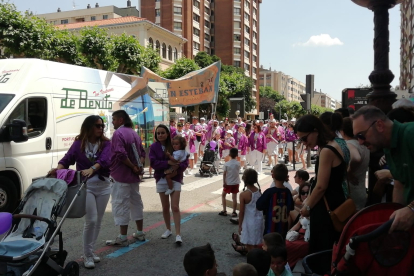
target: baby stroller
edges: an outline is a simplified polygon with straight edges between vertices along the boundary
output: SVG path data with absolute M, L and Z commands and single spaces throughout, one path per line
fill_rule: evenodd
M 82 205 L 82 201 L 86 192 L 84 188 L 86 185 L 85 181 L 80 182 L 80 173 L 78 172 L 77 183 L 68 188 L 68 184 L 63 180 L 52 178 L 44 178 L 34 181 L 27 190 L 23 199 L 14 214 L 12 224 L 10 229 L 0 242 L 0 275 L 21 275 L 25 276 L 36 275 L 71 275 L 75 276 L 79 275 L 79 267 L 78 263 L 73 261 L 68 263 L 64 266 L 67 255 L 67 251 L 63 250 L 63 243 L 61 227 L 65 219 L 71 217 L 81 217 L 86 213 L 76 214 L 70 211 L 78 209 L 71 207 L 75 205 Z M 58 249 L 52 249 L 51 246 L 56 235 L 58 235 Z M 59 223 L 57 221 L 58 216 L 62 217 Z M 69 200 L 72 196 L 74 200 Z
M 391 234 L 387 234 L 393 220 L 389 220 L 390 215 L 395 211 L 403 207 L 402 205 L 393 203 L 384 203 L 370 206 L 360 211 L 352 217 L 345 227 L 338 243 L 330 250 L 316 253 L 308 256 L 303 259 L 302 263 L 306 273 L 301 275 L 336 275 L 340 276 L 349 275 L 355 276 L 364 275 L 414 275 L 414 241 L 413 237 L 414 231 L 414 227 L 407 231 L 395 231 Z M 320 260 L 327 256 L 331 257 L 331 263 L 325 263 L 321 264 Z
M 218 166 L 217 166 L 215 161 L 219 161 L 218 154 L 218 146 L 214 149 L 211 148 L 210 143 L 208 143 L 205 150 L 204 154 L 203 159 L 201 162 L 199 172 L 201 176 L 208 175 L 211 177 L 215 174 L 218 175 Z

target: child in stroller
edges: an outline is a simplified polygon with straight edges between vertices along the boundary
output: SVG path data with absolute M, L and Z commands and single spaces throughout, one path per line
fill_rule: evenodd
M 206 174 L 210 176 L 211 178 L 214 174 L 218 175 L 219 146 L 221 141 L 217 140 L 212 140 L 211 142 L 206 145 L 206 147 L 202 162 L 201 161 L 199 172 L 202 177 Z

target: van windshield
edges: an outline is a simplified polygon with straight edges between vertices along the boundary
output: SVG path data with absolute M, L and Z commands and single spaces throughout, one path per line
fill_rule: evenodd
M 15 95 L 11 94 L 0 94 L 0 113 L 1 113 L 11 100 L 12 100 Z

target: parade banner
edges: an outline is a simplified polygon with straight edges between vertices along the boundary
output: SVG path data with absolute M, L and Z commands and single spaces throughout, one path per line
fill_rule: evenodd
M 169 105 L 172 107 L 180 107 L 191 106 L 208 103 L 217 103 L 218 96 L 221 62 L 219 61 L 207 67 L 196 71 L 191 72 L 180 78 L 173 80 L 166 79 L 161 77 L 147 68 L 142 66 L 141 77 L 145 80 L 147 85 L 151 82 L 157 82 L 166 83 L 166 87 L 168 91 L 168 95 Z

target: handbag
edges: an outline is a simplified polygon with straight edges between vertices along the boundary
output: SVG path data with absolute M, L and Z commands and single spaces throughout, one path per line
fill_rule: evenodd
M 86 184 L 80 189 L 82 181 L 81 176 L 81 172 L 77 171 L 76 174 L 76 183 L 69 186 L 66 193 L 66 198 L 65 203 L 62 207 L 58 217 L 63 217 L 67 211 L 73 199 L 76 197 L 75 202 L 65 218 L 82 218 L 86 213 L 86 195 L 87 193 L 86 188 Z
M 328 214 L 329 214 L 333 224 L 334 228 L 337 232 L 342 232 L 343 229 L 348 221 L 356 212 L 356 206 L 354 202 L 350 197 L 349 199 L 349 194 L 348 192 L 348 197 L 345 201 L 344 203 L 343 203 L 334 210 L 331 210 L 329 206 L 325 196 L 324 195 L 324 200 Z M 335 148 L 329 146 L 334 153 L 346 164 L 345 160 L 344 159 Z M 349 192 L 349 182 L 347 177 L 345 176 Z M 346 175 L 346 169 L 345 171 L 345 175 Z

